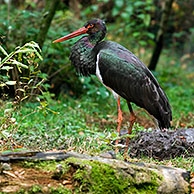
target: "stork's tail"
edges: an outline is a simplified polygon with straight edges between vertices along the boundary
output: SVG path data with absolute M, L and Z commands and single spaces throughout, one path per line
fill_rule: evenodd
M 158 124 L 160 129 L 169 128 L 170 128 L 171 124 L 170 125 L 170 121 L 172 121 L 172 113 L 170 105 L 166 95 L 160 87 L 159 86 L 158 91 L 160 96 L 159 105 L 160 118 L 157 118 Z

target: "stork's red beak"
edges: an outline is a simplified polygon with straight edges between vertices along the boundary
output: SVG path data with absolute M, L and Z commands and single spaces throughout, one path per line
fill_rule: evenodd
M 87 33 L 88 29 L 84 27 L 83 27 L 78 30 L 70 34 L 58 39 L 52 42 L 54 43 L 61 42 L 75 37 L 83 34 Z

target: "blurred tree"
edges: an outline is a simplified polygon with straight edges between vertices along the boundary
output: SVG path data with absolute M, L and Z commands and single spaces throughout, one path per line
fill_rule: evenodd
M 78 19 L 80 19 L 80 13 L 81 9 L 80 11 L 80 5 L 79 0 L 71 0 L 69 3 L 70 8 L 73 12 L 74 10 L 74 16 Z
M 41 23 L 43 24 L 40 27 L 40 31 L 37 37 L 37 41 L 39 44 L 40 48 L 42 48 L 47 35 L 47 33 L 49 29 L 51 23 L 57 9 L 57 7 L 60 2 L 60 0 L 56 0 L 50 1 L 47 0 L 46 2 L 44 16 Z
M 162 16 L 161 17 L 160 26 L 156 36 L 156 42 L 154 50 L 149 66 L 148 66 L 150 70 L 155 70 L 157 63 L 163 47 L 163 42 L 165 33 L 168 26 L 168 22 L 172 6 L 172 4 L 174 0 L 165 0 L 163 8 Z

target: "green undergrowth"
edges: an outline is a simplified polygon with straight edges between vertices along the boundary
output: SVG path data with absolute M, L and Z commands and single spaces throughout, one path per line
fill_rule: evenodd
M 49 111 L 43 113 L 42 110 L 37 110 L 35 113 L 31 114 L 38 104 L 34 103 L 29 103 L 23 104 L 21 110 L 15 114 L 13 114 L 13 117 L 16 118 L 19 125 L 17 132 L 14 136 L 14 141 L 18 144 L 30 149 L 40 150 L 61 149 L 66 149 L 75 147 L 75 151 L 90 152 L 91 150 L 96 151 L 102 150 L 105 145 L 102 145 L 102 141 L 100 144 L 99 138 L 103 138 L 103 135 L 115 132 L 115 120 L 110 120 L 113 124 L 105 127 L 100 125 L 101 118 L 108 119 L 105 115 L 108 111 L 100 111 L 97 103 L 89 99 L 86 101 L 82 99 L 72 99 L 68 97 L 64 97 L 64 99 L 56 101 L 52 100 L 50 104 L 50 108 L 57 113 L 55 114 Z M 10 132 L 8 129 L 2 131 L 3 135 L 8 137 Z M 0 114 L 0 117 L 3 116 L 3 110 Z M 28 114 L 30 116 L 23 117 Z M 21 119 L 23 121 L 20 123 Z M 6 107 L 3 108 L 6 110 Z M 116 109 L 115 114 L 116 116 Z

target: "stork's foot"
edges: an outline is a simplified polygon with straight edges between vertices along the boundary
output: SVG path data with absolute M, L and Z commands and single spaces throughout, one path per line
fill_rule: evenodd
M 124 160 L 124 161 L 128 161 L 126 162 L 130 161 L 130 157 L 126 152 L 123 154 Z

